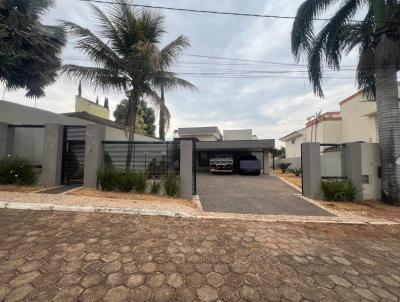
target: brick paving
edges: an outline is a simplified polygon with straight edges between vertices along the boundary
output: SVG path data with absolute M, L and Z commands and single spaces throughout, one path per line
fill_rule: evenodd
M 106 214 L 39 211 L 0 210 L 0 301 L 218 301 L 398 301 L 400 296 L 400 226 L 390 226 L 254 222 L 239 220 L 193 219 Z

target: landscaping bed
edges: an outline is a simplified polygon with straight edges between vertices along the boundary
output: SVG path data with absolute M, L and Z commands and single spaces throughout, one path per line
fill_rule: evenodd
M 190 200 L 174 197 L 170 197 L 161 195 L 147 194 L 130 193 L 122 192 L 111 192 L 98 190 L 94 189 L 83 188 L 76 190 L 66 194 L 69 195 L 95 197 L 105 198 L 120 199 L 136 201 L 154 202 L 154 201 L 158 202 L 173 203 L 180 205 L 188 206 L 189 207 L 196 208 L 196 205 Z
M 38 186 L 26 186 L 16 185 L 12 185 L 6 184 L 8 185 L 0 185 L 0 191 L 11 192 L 19 192 L 23 193 L 32 192 L 36 192 L 41 190 L 45 188 L 44 187 Z
M 300 189 L 301 189 L 302 185 L 302 181 L 301 176 L 296 176 L 295 174 L 289 173 L 282 173 L 282 171 L 278 170 L 273 170 L 273 175 L 280 177 L 285 180 L 289 182 L 294 185 Z

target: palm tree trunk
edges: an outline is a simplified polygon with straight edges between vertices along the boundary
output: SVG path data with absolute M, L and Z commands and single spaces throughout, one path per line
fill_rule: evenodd
M 376 90 L 377 116 L 381 161 L 381 192 L 383 201 L 394 204 L 399 204 L 400 196 L 400 168 L 399 164 L 400 158 L 400 116 L 397 79 L 396 65 L 390 65 L 377 68 L 376 77 Z
M 130 94 L 128 102 L 129 102 L 128 106 L 132 106 L 130 117 L 129 127 L 128 138 L 128 143 L 129 141 L 128 147 L 126 160 L 125 169 L 128 170 L 130 169 L 132 158 L 134 137 L 136 125 L 136 118 L 138 106 L 138 96 L 135 94 Z
M 165 86 L 161 85 L 161 97 L 160 95 L 161 102 L 160 107 L 159 126 L 159 138 L 163 141 L 165 141 L 165 125 L 166 121 L 165 116 L 165 102 L 164 91 L 164 87 Z

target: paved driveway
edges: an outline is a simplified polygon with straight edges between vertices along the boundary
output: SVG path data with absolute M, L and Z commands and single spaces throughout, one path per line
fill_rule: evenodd
M 193 219 L 65 212 L 0 210 L 0 301 L 105 301 L 261 301 L 397 301 L 400 296 L 400 231 L 399 226 L 268 223 L 237 220 Z
M 274 176 L 250 176 L 198 173 L 197 178 L 197 192 L 199 196 L 204 210 L 207 211 L 227 213 L 255 214 L 268 215 L 293 215 L 316 216 L 333 216 L 332 214 L 314 205 L 295 195 L 299 193 L 291 187 Z

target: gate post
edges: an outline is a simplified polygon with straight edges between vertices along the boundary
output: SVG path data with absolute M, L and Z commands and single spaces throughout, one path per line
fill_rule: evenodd
M 91 188 L 97 188 L 97 173 L 103 162 L 103 149 L 102 142 L 105 138 L 105 126 L 101 125 L 92 124 L 88 124 L 86 127 L 85 152 L 84 173 L 84 187 Z
M 321 198 L 321 166 L 320 147 L 320 143 L 302 143 L 301 146 L 301 156 L 302 178 L 302 194 L 307 197 L 314 198 Z
M 269 156 L 269 154 L 270 154 L 268 149 L 264 149 L 263 152 L 263 175 L 270 175 Z
M 43 154 L 42 175 L 40 176 L 39 183 L 45 186 L 57 186 L 61 185 L 62 162 L 63 142 L 63 132 L 64 126 L 59 124 L 46 124 L 44 132 L 44 147 Z
M 0 148 L 0 159 L 7 157 L 9 148 L 9 144 L 10 144 L 8 132 L 9 128 L 8 129 L 8 124 L 4 123 L 0 123 L 0 143 L 1 141 Z
M 181 140 L 180 143 L 180 197 L 188 199 L 192 199 L 193 181 L 193 140 Z

